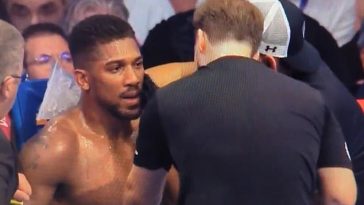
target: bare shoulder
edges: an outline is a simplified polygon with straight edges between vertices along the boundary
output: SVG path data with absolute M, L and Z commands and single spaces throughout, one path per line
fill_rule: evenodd
M 68 167 L 67 165 L 72 163 L 72 159 L 77 155 L 78 146 L 76 134 L 74 126 L 75 116 L 75 110 L 71 110 L 49 122 L 38 134 L 34 136 L 25 144 L 20 153 L 21 168 L 25 173 L 40 169 L 47 172 L 52 171 L 56 174 L 63 171 Z
M 162 87 L 170 83 L 190 75 L 196 71 L 197 70 L 197 66 L 195 62 L 178 62 L 174 63 L 170 63 L 157 66 L 150 68 L 145 71 L 145 73 L 149 75 L 156 84 L 157 86 Z

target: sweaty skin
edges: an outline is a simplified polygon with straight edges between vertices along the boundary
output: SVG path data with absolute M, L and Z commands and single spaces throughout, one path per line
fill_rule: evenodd
M 99 45 L 98 52 L 104 54 L 99 56 L 87 70 L 76 69 L 75 78 L 82 90 L 82 96 L 79 104 L 52 120 L 43 128 L 41 132 L 28 141 L 21 151 L 20 158 L 23 172 L 28 178 L 33 190 L 32 198 L 24 205 L 112 205 L 120 204 L 123 199 L 126 179 L 132 166 L 134 151 L 134 145 L 137 134 L 138 120 L 132 120 L 140 115 L 140 100 L 136 96 L 142 86 L 144 71 L 142 65 L 141 56 L 135 41 L 131 37 Z M 178 182 L 176 174 L 171 176 L 172 182 L 167 182 L 166 201 L 171 202 L 166 204 L 175 204 Z
M 49 122 L 40 133 L 33 137 L 22 150 L 20 156 L 23 173 L 27 176 L 34 191 L 29 202 L 24 205 L 77 205 L 81 204 L 94 205 L 109 204 L 107 205 L 119 204 L 122 199 L 122 195 L 127 176 L 131 169 L 134 153 L 134 144 L 137 133 L 139 121 L 135 120 L 130 122 L 129 132 L 114 139 L 107 137 L 98 135 L 92 131 L 92 126 L 88 125 L 83 116 L 82 110 L 77 106 Z M 192 61 L 185 63 L 174 63 L 153 67 L 144 72 L 151 77 L 159 88 L 177 80 L 194 73 L 197 67 Z M 175 169 L 171 169 L 167 180 L 165 193 L 163 201 L 164 204 L 174 204 L 178 196 L 178 175 Z
M 34 191 L 29 202 L 23 203 L 26 205 L 41 205 L 46 204 L 53 205 L 78 205 L 82 204 L 93 205 L 118 205 L 123 198 L 124 186 L 132 165 L 134 153 L 138 121 L 132 121 L 130 125 L 132 132 L 114 139 L 98 135 L 88 126 L 83 118 L 82 111 L 77 107 L 68 111 L 62 115 L 50 121 L 44 129 L 37 135 L 33 137 L 23 149 L 20 156 L 22 167 L 22 172 L 28 177 Z M 175 204 L 178 196 L 178 175 L 175 169 L 171 169 L 166 185 L 165 193 L 162 204 L 166 205 L 171 204 Z M 50 196 L 45 198 L 46 195 Z
M 82 113 L 80 109 L 77 107 L 70 110 L 63 115 L 53 120 L 36 136 L 31 139 L 27 146 L 22 150 L 20 159 L 23 166 L 23 171 L 36 191 L 31 197 L 31 202 L 25 204 L 34 204 L 38 205 L 47 204 L 48 200 L 52 204 L 63 205 L 77 205 L 81 204 L 94 205 L 109 204 L 107 205 L 119 204 L 122 199 L 122 191 L 128 174 L 130 170 L 134 151 L 133 133 L 132 131 L 123 136 L 113 139 L 95 134 L 85 121 Z M 46 194 L 54 199 L 44 198 Z

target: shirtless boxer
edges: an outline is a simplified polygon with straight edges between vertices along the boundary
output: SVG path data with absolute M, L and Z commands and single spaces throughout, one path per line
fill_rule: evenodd
M 33 188 L 33 194 L 30 200 L 26 205 L 45 205 L 49 204 L 66 205 L 106 205 L 120 204 L 124 196 L 119 191 L 124 189 L 126 178 L 131 168 L 134 151 L 135 130 L 132 121 L 140 116 L 142 101 L 140 96 L 142 89 L 144 72 L 142 58 L 131 27 L 125 22 L 115 17 L 105 15 L 90 17 L 76 26 L 70 36 L 70 48 L 75 67 L 75 78 L 82 91 L 82 95 L 78 106 L 71 109 L 53 120 L 36 136 L 31 139 L 23 148 L 20 158 L 23 170 Z

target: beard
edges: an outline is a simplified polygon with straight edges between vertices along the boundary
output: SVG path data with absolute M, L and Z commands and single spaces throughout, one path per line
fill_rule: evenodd
M 123 107 L 116 103 L 110 103 L 112 102 L 106 100 L 99 95 L 98 94 L 96 99 L 98 104 L 111 115 L 111 116 L 120 120 L 133 120 L 139 118 L 141 114 L 142 110 L 147 103 L 150 98 L 155 94 L 155 92 L 158 88 L 151 78 L 147 75 L 144 75 L 142 87 L 139 98 L 140 100 L 138 105 L 136 105 L 128 107 Z M 141 88 L 133 87 L 135 88 L 130 88 L 130 90 L 128 91 L 135 90 L 133 91 L 138 90 Z M 119 96 L 121 99 L 123 96 L 121 93 Z
M 98 104 L 104 109 L 113 117 L 123 121 L 126 120 L 133 120 L 138 118 L 141 114 L 141 105 L 139 104 L 132 107 L 127 107 L 123 108 L 119 106 L 121 105 L 115 104 L 113 104 L 100 99 L 98 99 Z

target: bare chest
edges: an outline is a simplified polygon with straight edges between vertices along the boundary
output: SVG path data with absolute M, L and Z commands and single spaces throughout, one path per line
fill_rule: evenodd
M 59 192 L 61 197 L 71 202 L 68 204 L 85 204 L 89 205 L 108 204 L 119 204 L 122 199 L 125 183 L 132 165 L 134 150 L 133 144 L 122 142 L 123 143 L 117 142 L 111 143 L 103 140 L 97 141 L 89 140 L 85 138 L 80 141 L 78 156 L 75 157 L 73 168 L 68 175 L 67 184 L 60 188 Z

